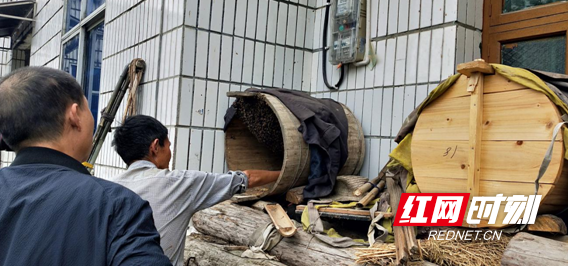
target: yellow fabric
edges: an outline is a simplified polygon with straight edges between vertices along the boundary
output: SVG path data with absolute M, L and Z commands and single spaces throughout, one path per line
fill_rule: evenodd
M 389 165 L 389 167 L 396 166 L 394 165 L 399 164 L 406 169 L 409 173 L 413 173 L 412 169 L 411 156 L 410 158 L 411 150 L 410 150 L 412 139 L 412 133 L 406 135 L 406 136 L 395 149 L 391 152 L 390 157 L 393 159 Z

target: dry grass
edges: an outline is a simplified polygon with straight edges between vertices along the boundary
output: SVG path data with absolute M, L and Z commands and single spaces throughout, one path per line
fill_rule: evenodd
M 450 240 L 424 240 L 420 242 L 423 259 L 440 265 L 457 266 L 473 266 L 500 265 L 501 258 L 507 245 L 512 237 L 503 234 L 500 240 L 490 241 L 484 241 L 480 240 L 474 241 Z M 396 254 L 396 249 L 394 244 L 384 244 L 380 246 L 369 248 L 360 248 L 356 253 L 357 263 L 371 263 L 381 265 L 394 265 Z

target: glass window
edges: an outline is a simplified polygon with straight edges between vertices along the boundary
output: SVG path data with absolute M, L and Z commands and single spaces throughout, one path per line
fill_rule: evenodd
M 501 45 L 501 58 L 502 64 L 518 67 L 528 68 L 532 69 L 560 73 L 565 73 L 566 40 L 566 36 L 558 36 L 554 37 L 550 37 L 516 42 Z
M 95 124 L 97 116 L 100 82 L 102 59 L 104 24 L 101 23 L 87 33 L 87 45 L 85 66 L 83 87 L 92 113 L 95 118 Z
M 97 9 L 99 7 L 104 3 L 105 3 L 105 0 L 87 0 L 87 5 L 86 16 L 87 16 Z
M 67 32 L 77 25 L 83 19 L 89 15 L 93 12 L 103 4 L 105 3 L 105 0 L 67 0 L 67 8 L 65 26 L 65 31 Z
M 503 13 L 518 11 L 533 7 L 552 3 L 557 2 L 563 2 L 566 0 L 504 0 L 503 3 Z
M 81 18 L 81 0 L 68 0 L 67 3 L 67 8 L 66 21 L 65 26 L 66 24 L 65 30 L 68 31 L 74 27 L 78 24 Z
M 65 25 L 65 29 L 66 33 L 63 35 L 62 46 L 61 68 L 75 77 L 82 87 L 90 109 L 95 119 L 95 124 L 98 114 L 98 109 L 101 74 L 102 56 L 104 29 L 104 16 L 105 12 L 104 8 L 105 0 L 66 0 Z M 93 14 L 96 9 L 101 9 L 101 12 Z
M 78 55 L 79 41 L 79 36 L 77 35 L 69 41 L 63 45 L 63 59 L 62 66 L 63 66 L 62 70 L 70 73 L 73 77 L 77 78 Z

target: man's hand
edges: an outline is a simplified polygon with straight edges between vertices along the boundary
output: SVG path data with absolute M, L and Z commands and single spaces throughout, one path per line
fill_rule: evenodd
M 256 187 L 272 183 L 276 181 L 279 177 L 280 175 L 280 171 L 255 170 L 244 170 L 243 172 L 248 178 L 248 187 Z

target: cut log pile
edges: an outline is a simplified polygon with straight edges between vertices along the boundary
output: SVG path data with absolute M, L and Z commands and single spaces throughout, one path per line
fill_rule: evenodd
M 246 246 L 249 242 L 249 238 L 256 229 L 270 220 L 266 213 L 247 207 L 227 202 L 196 213 L 193 217 L 194 228 L 205 235 L 214 236 L 233 245 L 242 246 Z M 314 236 L 307 233 L 300 228 L 294 237 L 285 238 L 269 252 L 270 254 L 279 258 L 281 263 L 288 265 L 310 266 L 317 265 L 355 265 L 355 249 L 351 248 L 347 248 L 339 249 L 331 247 L 326 244 L 314 239 Z

